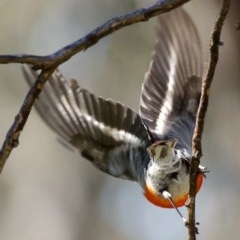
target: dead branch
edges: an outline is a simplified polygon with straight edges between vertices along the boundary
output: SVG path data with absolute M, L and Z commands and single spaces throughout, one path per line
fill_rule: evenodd
M 219 14 L 214 26 L 213 30 L 211 34 L 210 46 L 209 51 L 210 49 L 210 58 L 207 70 L 203 81 L 202 88 L 202 92 L 198 112 L 197 116 L 195 129 L 192 142 L 192 150 L 193 154 L 192 159 L 192 165 L 190 171 L 190 181 L 189 202 L 188 206 L 189 206 L 188 218 L 189 226 L 189 240 L 195 240 L 196 238 L 195 206 L 196 184 L 197 175 L 200 161 L 200 159 L 202 156 L 202 148 L 201 143 L 205 117 L 208 106 L 209 96 L 211 84 L 214 76 L 215 71 L 219 56 L 219 46 L 223 44 L 220 40 L 221 33 L 224 22 L 229 10 L 231 0 L 223 0 L 221 6 Z
M 84 51 L 95 44 L 101 39 L 110 34 L 124 27 L 140 22 L 146 21 L 155 16 L 169 11 L 182 5 L 191 0 L 159 0 L 154 4 L 149 6 L 126 14 L 121 16 L 115 17 L 109 20 L 105 23 L 98 27 L 82 38 L 64 47 L 49 55 L 45 56 L 30 55 L 26 54 L 10 55 L 0 55 L 0 64 L 17 63 L 24 63 L 31 64 L 35 70 L 53 66 L 57 66 L 61 64 L 69 59 L 80 51 Z

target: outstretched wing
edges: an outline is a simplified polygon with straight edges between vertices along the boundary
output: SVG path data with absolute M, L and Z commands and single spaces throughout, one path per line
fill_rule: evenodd
M 168 13 L 164 14 L 158 17 L 158 22 L 156 31 L 157 35 L 157 41 L 155 44 L 153 56 L 149 70 L 146 74 L 142 89 L 142 93 L 140 101 L 140 108 L 139 113 L 148 126 L 151 132 L 160 139 L 170 139 L 174 138 L 178 139 L 177 148 L 185 148 L 191 151 L 191 141 L 193 133 L 198 105 L 201 91 L 202 59 L 200 41 L 197 31 L 191 19 L 185 11 L 180 7 Z
M 75 80 L 66 80 L 58 69 L 53 74 L 47 83 L 35 104 L 36 109 L 42 118 L 58 135 L 78 149 L 82 155 L 94 164 L 98 169 L 115 176 L 135 180 L 136 176 L 129 170 L 130 166 L 129 160 L 127 154 L 120 154 L 123 159 L 116 158 L 117 164 L 114 164 L 114 152 L 119 153 L 120 150 L 115 150 L 115 148 L 124 149 L 125 152 L 131 148 L 142 146 L 147 147 L 149 143 L 147 131 L 139 115 L 129 108 L 119 103 L 108 100 L 98 97 L 84 89 L 79 87 Z M 24 75 L 29 85 L 33 83 L 37 76 L 36 72 L 32 70 L 29 66 L 25 65 L 23 69 Z M 114 165 L 118 169 L 112 169 Z

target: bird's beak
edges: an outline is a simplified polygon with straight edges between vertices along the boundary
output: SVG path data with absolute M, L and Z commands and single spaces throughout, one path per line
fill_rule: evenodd
M 177 142 L 177 139 L 172 139 L 174 140 L 170 140 L 166 143 L 169 148 L 174 148 Z

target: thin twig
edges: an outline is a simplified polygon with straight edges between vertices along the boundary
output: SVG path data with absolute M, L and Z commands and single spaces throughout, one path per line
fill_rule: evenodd
M 30 89 L 26 96 L 24 101 L 20 109 L 18 114 L 16 116 L 14 121 L 7 134 L 1 150 L 0 153 L 0 174 L 1 172 L 5 163 L 9 156 L 13 148 L 17 147 L 19 142 L 19 138 L 20 134 L 24 127 L 27 120 L 32 107 L 35 100 L 40 93 L 45 83 L 54 71 L 55 69 L 53 66 L 52 68 L 48 68 L 44 69 L 38 77 L 34 84 Z
M 230 6 L 230 0 L 223 0 L 221 6 L 220 12 L 218 17 L 216 21 L 211 35 L 210 50 L 210 58 L 208 68 L 206 72 L 206 75 L 203 81 L 201 97 L 197 116 L 196 125 L 193 137 L 192 146 L 193 151 L 192 164 L 190 171 L 190 181 L 189 204 L 188 220 L 189 224 L 189 240 L 195 240 L 196 238 L 195 206 L 196 184 L 197 175 L 200 161 L 200 159 L 202 156 L 202 149 L 201 142 L 204 124 L 205 115 L 208 107 L 209 95 L 211 85 L 215 71 L 218 60 L 219 54 L 219 46 L 222 45 L 220 39 L 222 28 Z
M 133 11 L 124 15 L 112 18 L 82 38 L 64 47 L 49 55 L 45 56 L 29 55 L 25 54 L 11 55 L 0 55 L 0 64 L 15 63 L 25 63 L 33 65 L 35 70 L 44 68 L 49 67 L 53 65 L 59 65 L 67 60 L 80 51 L 84 51 L 95 44 L 101 39 L 110 34 L 124 27 L 140 22 L 146 21 L 153 17 L 162 13 L 167 12 L 191 0 L 161 0 L 153 4 L 148 7 Z
M 34 69 L 41 69 L 42 71 L 35 83 L 29 91 L 14 121 L 7 134 L 1 150 L 0 151 L 0 173 L 1 173 L 5 163 L 14 147 L 18 145 L 20 134 L 24 127 L 34 102 L 40 93 L 44 85 L 48 78 L 58 66 L 79 52 L 87 49 L 95 44 L 101 39 L 119 29 L 139 22 L 145 21 L 157 15 L 171 10 L 191 0 L 161 0 L 148 7 L 137 10 L 118 17 L 115 17 L 103 24 L 82 38 L 64 47 L 52 54 L 45 56 L 39 56 L 23 54 L 21 55 L 0 55 L 0 64 L 15 63 L 24 63 L 31 64 Z

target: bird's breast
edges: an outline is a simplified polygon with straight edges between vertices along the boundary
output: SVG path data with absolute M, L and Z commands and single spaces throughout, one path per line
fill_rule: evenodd
M 167 191 L 171 192 L 173 202 L 177 207 L 181 207 L 184 206 L 188 199 L 189 189 L 189 174 L 186 174 L 187 182 L 180 182 L 182 183 L 173 182 L 167 186 Z M 146 185 L 144 195 L 147 199 L 149 201 L 153 204 L 164 208 L 173 208 L 173 207 L 169 200 L 161 196 L 161 193 L 157 192 L 156 189 L 154 189 L 152 185 L 146 183 Z M 197 180 L 197 193 L 200 189 L 203 181 L 203 174 L 199 174 Z

